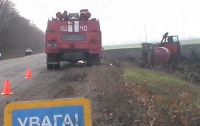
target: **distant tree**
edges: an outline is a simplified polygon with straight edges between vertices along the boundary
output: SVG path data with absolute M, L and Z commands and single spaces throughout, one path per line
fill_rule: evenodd
M 26 18 L 19 15 L 19 14 L 15 8 L 15 4 L 8 0 L 0 0 L 0 52 L 3 52 L 4 54 L 11 55 L 20 55 L 24 54 L 25 47 L 26 48 L 31 48 L 36 52 L 43 52 L 44 48 L 44 41 L 43 43 L 44 37 L 44 32 L 43 32 L 39 29 L 36 26 L 33 22 Z
M 8 37 L 9 42 L 7 42 L 10 48 L 15 48 L 16 54 L 20 54 L 24 53 L 25 48 L 32 48 L 34 52 L 42 52 L 44 49 L 44 41 L 43 43 L 44 37 L 44 33 L 33 24 L 33 22 L 29 22 L 31 21 L 25 18 L 20 16 L 17 16 L 10 20 L 9 24 L 10 24 L 8 28 L 7 28 L 9 35 L 8 34 L 9 38 Z
M 19 15 L 18 14 L 15 8 L 13 7 L 15 6 L 11 1 L 7 0 L 0 0 L 0 51 L 5 51 L 7 47 L 7 44 L 6 44 L 8 41 L 8 34 L 7 27 L 9 26 L 9 22 L 8 24 L 9 20 L 10 20 L 15 16 Z
M 0 0 L 0 23 L 7 24 L 7 21 L 11 19 L 13 16 L 18 15 L 18 14 L 15 8 L 15 4 L 8 0 Z

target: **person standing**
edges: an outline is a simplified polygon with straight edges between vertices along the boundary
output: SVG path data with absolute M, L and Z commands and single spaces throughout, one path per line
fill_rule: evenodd
M 191 59 L 196 59 L 197 58 L 196 51 L 195 47 L 193 45 L 190 49 L 191 53 Z
M 166 41 L 168 35 L 168 32 L 166 32 L 163 36 L 163 37 L 161 41 L 161 43 L 163 42 L 167 42 Z

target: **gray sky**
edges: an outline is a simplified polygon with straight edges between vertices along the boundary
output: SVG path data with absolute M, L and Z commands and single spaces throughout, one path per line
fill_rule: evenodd
M 22 16 L 33 21 L 42 31 L 45 31 L 48 18 L 55 17 L 56 12 L 63 12 L 65 9 L 69 12 L 78 12 L 82 9 L 89 9 L 93 18 L 99 19 L 101 27 L 102 35 L 102 41 L 103 45 L 112 45 L 132 43 L 140 43 L 146 41 L 159 41 L 162 39 L 162 35 L 166 32 L 169 32 L 169 35 L 178 35 L 180 39 L 183 39 L 191 37 L 196 37 L 200 38 L 200 0 L 37 0 L 12 0 L 16 5 L 17 10 L 19 11 Z

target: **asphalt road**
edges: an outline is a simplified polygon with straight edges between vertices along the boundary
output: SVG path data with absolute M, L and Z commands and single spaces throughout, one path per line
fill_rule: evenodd
M 4 85 L 6 80 L 10 80 L 10 86 L 11 92 L 14 94 L 10 95 L 1 95 L 0 102 L 0 124 L 3 125 L 4 109 L 7 103 L 12 102 L 20 101 L 39 100 L 52 98 L 56 97 L 55 90 L 57 88 L 57 83 L 63 83 L 58 81 L 65 75 L 65 70 L 66 70 L 63 65 L 60 70 L 50 70 L 50 71 L 46 69 L 46 58 L 44 53 L 42 53 L 40 54 L 31 55 L 19 58 L 4 60 L 0 60 L 0 82 L 1 94 L 3 91 Z M 25 77 L 28 69 L 30 69 L 32 77 L 32 79 L 26 79 Z

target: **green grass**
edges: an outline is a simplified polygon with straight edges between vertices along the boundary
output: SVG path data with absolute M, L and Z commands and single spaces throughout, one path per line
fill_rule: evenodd
M 175 85 L 180 85 L 184 83 L 186 82 L 184 82 L 179 79 L 168 76 L 165 75 L 167 74 L 161 73 L 157 73 L 152 71 L 141 69 L 136 70 L 138 71 L 133 71 L 129 70 L 125 71 L 125 75 L 127 78 L 128 79 L 133 81 L 137 84 L 138 83 L 144 83 L 145 80 L 145 83 L 151 83 L 155 85 L 156 83 L 156 85 L 163 84 L 161 85 L 166 84 L 171 84 L 173 83 Z
M 136 67 L 132 69 L 128 69 L 124 70 L 124 79 L 130 84 L 136 85 L 135 86 L 135 88 L 141 91 L 146 92 L 152 94 L 152 96 L 161 96 L 163 99 L 163 101 L 155 104 L 155 106 L 163 104 L 161 105 L 163 105 L 167 106 L 170 101 L 174 101 L 176 102 L 181 99 L 180 95 L 184 93 L 190 94 L 190 98 L 183 102 L 185 102 L 185 103 L 199 106 L 200 105 L 199 100 L 200 102 L 200 88 L 196 85 L 182 81 L 181 79 L 174 77 L 165 73 L 152 71 L 152 70 L 138 68 Z M 185 106 L 184 106 L 182 107 L 187 107 Z
M 183 45 L 194 44 L 200 44 L 200 39 L 192 39 L 190 40 L 180 40 L 180 41 Z
M 107 46 L 103 46 L 105 50 L 118 49 L 131 48 L 141 48 L 141 44 L 125 44 L 123 45 L 113 45 Z
M 117 49 L 130 48 L 141 48 L 142 47 L 140 43 L 137 44 L 133 43 L 134 44 L 129 44 L 115 45 L 103 46 L 105 50 Z M 181 44 L 183 45 L 196 44 L 200 44 L 200 39 L 190 39 L 188 40 L 180 40 Z M 156 42 L 154 43 L 158 43 L 160 42 Z

